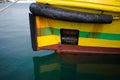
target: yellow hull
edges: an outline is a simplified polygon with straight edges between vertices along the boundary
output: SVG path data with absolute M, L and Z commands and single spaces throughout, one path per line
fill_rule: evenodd
M 120 47 L 120 1 L 118 0 L 107 0 L 103 1 L 99 0 L 37 0 L 36 3 L 41 4 L 48 4 L 53 7 L 70 10 L 74 11 L 85 12 L 96 14 L 104 14 L 111 15 L 113 16 L 113 20 L 112 23 L 108 24 L 90 23 L 73 22 L 58 20 L 52 19 L 42 16 L 35 15 L 35 25 L 34 27 L 36 30 L 35 38 L 36 42 L 36 46 L 37 50 L 41 49 L 45 49 L 41 47 L 44 47 L 54 45 L 59 44 L 57 45 L 64 43 L 63 41 L 62 43 L 62 37 L 61 31 L 64 30 L 74 30 L 79 33 L 78 38 L 78 42 L 76 46 L 96 47 L 111 48 L 117 48 L 118 51 Z M 72 40 L 75 41 L 75 39 L 73 39 L 69 41 L 68 38 L 64 37 L 69 42 L 71 41 L 72 43 Z M 118 53 L 120 52 L 119 50 Z M 49 14 L 48 12 L 47 14 Z M 67 45 L 69 45 L 68 43 Z
M 98 10 L 107 11 L 120 12 L 120 1 L 118 0 L 103 0 L 105 1 L 101 0 L 36 0 L 37 3 L 49 4 L 55 6 L 53 5 L 58 6 L 74 7 L 83 8 L 94 9 Z

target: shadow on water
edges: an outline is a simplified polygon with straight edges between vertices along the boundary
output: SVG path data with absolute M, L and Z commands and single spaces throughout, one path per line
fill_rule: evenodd
M 72 54 L 63 53 L 57 54 L 58 53 L 53 53 L 42 57 L 38 56 L 35 56 L 33 57 L 34 67 L 35 80 L 120 80 L 120 55 L 101 55 L 91 54 L 93 55 L 87 54 L 82 54 L 78 55 Z

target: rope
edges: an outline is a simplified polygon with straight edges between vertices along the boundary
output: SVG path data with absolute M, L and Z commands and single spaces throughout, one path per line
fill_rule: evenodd
M 4 11 L 13 5 L 20 0 L 16 0 L 16 1 L 6 6 L 1 9 L 0 8 L 0 13 Z

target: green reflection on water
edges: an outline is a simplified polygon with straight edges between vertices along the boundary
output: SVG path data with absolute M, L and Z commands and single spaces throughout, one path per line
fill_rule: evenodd
M 113 56 L 111 59 L 112 54 L 111 56 L 105 55 L 92 55 L 94 56 L 86 55 L 82 55 L 66 54 L 61 54 L 54 53 L 41 57 L 37 56 L 33 57 L 34 65 L 35 80 L 119 80 L 120 78 L 120 64 L 115 63 L 111 62 L 114 60 L 104 62 L 104 61 L 105 56 L 108 60 L 113 59 Z M 99 57 L 101 56 L 101 58 L 96 58 Z M 116 57 L 115 55 L 114 58 Z M 116 59 L 118 60 L 117 57 Z M 97 62 L 94 61 L 96 60 Z

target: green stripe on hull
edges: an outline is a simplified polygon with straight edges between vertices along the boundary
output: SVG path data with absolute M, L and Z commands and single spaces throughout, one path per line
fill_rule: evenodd
M 103 33 L 97 32 L 99 33 L 95 32 L 86 32 L 80 31 L 79 33 L 79 37 L 84 38 L 94 38 L 101 39 L 114 40 L 120 40 L 120 34 L 115 34 Z M 38 36 L 42 36 L 51 35 L 56 35 L 60 36 L 60 29 L 55 28 L 51 28 L 49 27 L 47 28 L 41 28 L 37 29 L 38 31 L 37 32 Z
M 82 30 L 79 34 L 79 37 L 86 38 L 94 38 L 101 39 L 114 40 L 120 40 L 120 34 L 112 34 L 104 33 L 90 32 L 82 32 Z
M 37 33 L 39 37 L 40 36 L 53 35 L 51 34 L 58 35 L 59 37 L 60 33 L 60 29 L 52 28 L 41 28 L 37 29 Z

